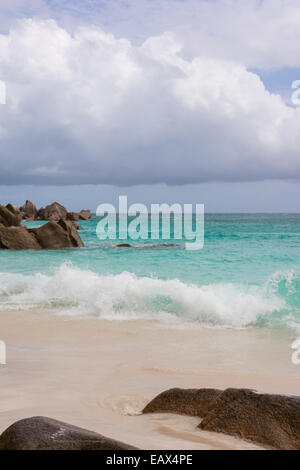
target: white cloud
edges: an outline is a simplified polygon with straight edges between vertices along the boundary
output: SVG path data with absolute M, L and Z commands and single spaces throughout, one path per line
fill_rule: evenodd
M 267 69 L 289 67 L 300 67 L 299 43 L 300 39 L 300 0 L 101 0 L 32 0 L 0 0 L 0 28 L 3 30 L 13 23 L 16 17 L 29 17 L 52 18 L 71 31 L 79 24 L 96 24 L 119 37 L 127 37 L 136 44 L 143 42 L 149 37 L 159 35 L 166 31 L 174 31 L 184 47 L 184 53 L 190 56 L 204 56 L 237 61 L 247 67 Z
M 200 55 L 189 60 L 183 55 L 184 42 L 176 35 L 169 33 L 149 38 L 140 46 L 135 46 L 127 39 L 119 39 L 95 26 L 78 27 L 72 34 L 52 20 L 27 19 L 19 21 L 8 34 L 0 35 L 0 77 L 7 84 L 7 104 L 0 109 L 0 128 L 4 129 L 0 136 L 0 184 L 36 183 L 63 184 L 94 183 L 127 184 L 163 182 L 179 184 L 216 180 L 243 180 L 300 177 L 300 160 L 298 156 L 300 141 L 300 109 L 289 108 L 281 98 L 266 91 L 259 77 L 236 61 Z

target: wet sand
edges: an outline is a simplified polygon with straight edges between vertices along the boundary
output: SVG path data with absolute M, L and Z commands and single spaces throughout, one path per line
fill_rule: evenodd
M 293 339 L 287 333 L 253 329 L 240 331 L 198 328 L 182 328 L 152 321 L 114 321 L 59 317 L 44 311 L 1 311 L 0 316 L 0 339 L 7 343 L 7 364 L 0 367 L 0 432 L 19 419 L 36 415 L 42 415 L 65 421 L 123 441 L 143 449 L 248 449 L 260 447 L 224 435 L 201 431 L 195 427 L 200 423 L 200 419 L 170 414 L 139 415 L 143 406 L 157 394 L 171 387 L 193 388 L 214 387 L 223 389 L 227 387 L 246 387 L 267 392 L 300 395 L 300 367 L 291 363 L 291 343 Z

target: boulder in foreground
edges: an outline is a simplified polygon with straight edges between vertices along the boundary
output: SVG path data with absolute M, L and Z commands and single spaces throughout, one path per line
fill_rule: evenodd
M 158 412 L 168 412 L 198 416 L 202 419 L 199 428 L 208 431 L 219 432 L 257 443 L 269 447 L 282 450 L 300 450 L 300 397 L 260 393 L 246 389 L 236 389 L 230 388 L 223 391 L 212 389 L 186 390 L 177 388 L 163 392 L 151 401 L 144 409 L 143 413 Z
M 198 427 L 204 430 L 224 433 L 244 439 L 252 441 L 278 449 L 285 450 L 300 450 L 300 397 L 287 396 L 258 393 L 254 391 L 245 389 L 226 389 L 223 393 L 218 396 L 211 404 L 208 412 Z
M 209 405 L 213 399 L 215 399 L 221 392 L 221 390 L 213 389 L 186 389 L 174 388 L 163 392 L 156 397 L 144 408 L 143 413 L 164 412 L 169 412 L 186 415 L 202 417 L 207 413 Z
M 46 417 L 33 417 L 18 421 L 5 430 L 0 437 L 0 450 L 138 450 L 130 445 L 103 436 L 97 433 Z

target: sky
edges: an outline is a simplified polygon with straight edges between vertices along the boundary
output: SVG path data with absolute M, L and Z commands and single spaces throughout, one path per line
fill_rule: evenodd
M 6 104 L 0 104 L 0 202 L 23 203 L 25 199 L 31 199 L 41 206 L 58 199 L 72 210 L 89 207 L 93 210 L 102 202 L 115 202 L 119 194 L 127 194 L 132 202 L 181 202 L 204 203 L 207 212 L 300 212 L 300 156 L 300 87 L 292 89 L 292 83 L 300 79 L 300 0 L 18 0 L 0 0 L 0 79 L 6 86 Z

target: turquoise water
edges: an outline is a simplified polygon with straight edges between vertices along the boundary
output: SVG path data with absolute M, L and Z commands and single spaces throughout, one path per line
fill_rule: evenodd
M 80 234 L 85 244 L 85 248 L 54 251 L 17 252 L 1 250 L 0 255 L 0 309 L 15 308 L 50 308 L 53 312 L 71 315 L 93 315 L 102 318 L 162 318 L 166 320 L 205 325 L 238 328 L 252 326 L 277 326 L 297 330 L 300 323 L 300 215 L 226 214 L 205 215 L 205 247 L 198 251 L 186 251 L 182 242 L 172 240 L 161 242 L 134 242 L 135 248 L 117 248 L 114 242 L 101 242 L 96 235 L 97 218 L 81 223 L 83 229 Z M 39 226 L 38 222 L 27 222 L 27 226 Z

